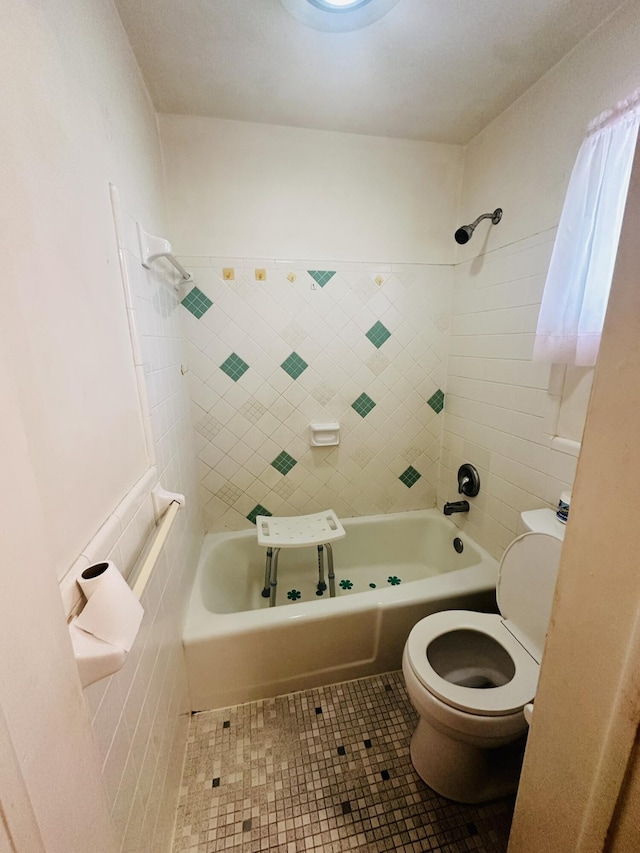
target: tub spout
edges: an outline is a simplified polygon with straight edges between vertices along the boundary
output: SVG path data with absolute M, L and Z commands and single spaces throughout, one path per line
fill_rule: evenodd
M 448 502 L 444 504 L 443 512 L 447 516 L 456 513 L 469 512 L 470 508 L 469 502 L 465 500 L 453 502 Z

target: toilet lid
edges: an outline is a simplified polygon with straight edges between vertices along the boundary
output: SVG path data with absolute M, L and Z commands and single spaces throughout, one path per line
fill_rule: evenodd
M 562 546 L 562 542 L 556 537 L 545 533 L 529 532 L 517 538 L 509 545 L 501 561 L 496 589 L 498 605 L 507 627 L 535 659 L 540 663 L 550 617 Z
M 539 669 L 538 665 L 508 630 L 499 615 L 458 610 L 435 613 L 417 623 L 412 630 L 407 641 L 407 656 L 413 672 L 426 689 L 448 705 L 466 712 L 483 716 L 498 716 L 517 712 L 534 699 Z M 442 635 L 459 630 L 475 631 L 494 639 L 507 652 L 514 664 L 515 672 L 510 681 L 504 685 L 483 689 L 454 684 L 441 677 L 433 668 L 427 656 L 427 651 L 431 643 Z

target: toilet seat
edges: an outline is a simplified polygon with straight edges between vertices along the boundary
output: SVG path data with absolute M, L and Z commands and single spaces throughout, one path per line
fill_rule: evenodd
M 471 714 L 483 716 L 497 716 L 515 713 L 534 698 L 538 679 L 539 665 L 504 625 L 501 615 L 459 610 L 451 610 L 433 614 L 417 623 L 412 630 L 407 641 L 407 653 L 411 669 L 425 689 L 448 705 Z M 459 630 L 471 630 L 485 635 L 496 641 L 510 656 L 516 670 L 510 681 L 504 685 L 485 689 L 462 686 L 448 682 L 433 669 L 427 657 L 427 649 L 432 642 L 442 635 Z

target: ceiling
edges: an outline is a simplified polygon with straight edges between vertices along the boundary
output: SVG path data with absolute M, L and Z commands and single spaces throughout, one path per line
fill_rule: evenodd
M 332 34 L 311 29 L 294 18 L 278 0 L 115 0 L 152 97 L 158 111 L 393 137 L 465 144 L 620 5 L 620 0 L 401 0 L 384 18 L 358 31 Z

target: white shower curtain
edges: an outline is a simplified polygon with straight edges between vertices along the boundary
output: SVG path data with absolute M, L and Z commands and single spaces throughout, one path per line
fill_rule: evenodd
M 612 278 L 640 121 L 640 89 L 630 97 L 597 118 L 590 125 L 572 173 L 557 233 L 539 315 L 533 360 L 586 366 L 595 365 Z

